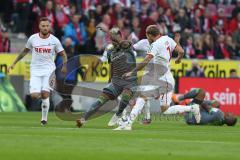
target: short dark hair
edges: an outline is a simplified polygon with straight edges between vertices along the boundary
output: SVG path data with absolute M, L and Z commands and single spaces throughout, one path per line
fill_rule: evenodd
M 226 113 L 227 115 L 225 117 L 225 124 L 228 126 L 233 126 L 237 123 L 237 119 L 234 115 L 230 113 Z
M 161 34 L 160 33 L 160 32 L 157 26 L 158 25 L 149 25 L 146 29 L 146 33 L 151 35 L 155 37 Z
M 39 23 L 43 21 L 46 21 L 51 22 L 48 17 L 42 17 L 39 19 Z

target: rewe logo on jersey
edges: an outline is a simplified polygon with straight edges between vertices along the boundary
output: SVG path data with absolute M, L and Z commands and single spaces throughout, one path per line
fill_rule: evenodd
M 38 53 L 51 53 L 51 48 L 48 48 L 44 47 L 46 48 L 40 47 L 35 47 L 35 51 Z

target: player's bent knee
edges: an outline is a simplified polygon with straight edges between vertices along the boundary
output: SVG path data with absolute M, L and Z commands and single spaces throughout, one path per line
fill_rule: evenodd
M 162 113 L 166 111 L 169 107 L 168 105 L 161 105 L 163 106 L 159 106 L 161 107 L 161 111 Z
M 49 98 L 49 95 L 50 93 L 46 91 L 42 91 L 41 96 L 42 100 L 43 99 Z
M 115 96 L 109 94 L 103 93 L 97 98 L 102 100 L 101 101 L 105 102 L 104 103 L 109 100 L 114 100 L 115 98 Z
M 133 94 L 131 90 L 127 90 L 127 89 L 123 91 L 122 95 L 122 99 L 126 101 L 129 101 L 132 97 Z
M 202 89 L 198 89 L 197 93 L 197 97 L 196 95 L 195 100 L 199 101 L 200 104 L 200 101 L 203 101 L 206 95 L 206 92 Z
M 202 95 L 200 96 L 205 97 L 206 93 L 205 90 L 201 89 L 199 89 L 199 95 Z
M 107 100 L 115 100 L 116 98 L 116 96 L 109 94 L 103 94 L 99 96 Z
M 40 93 L 32 93 L 31 96 L 32 99 L 36 99 L 40 98 Z
M 139 97 L 142 98 L 146 101 L 149 99 L 145 96 L 141 94 L 140 93 Z

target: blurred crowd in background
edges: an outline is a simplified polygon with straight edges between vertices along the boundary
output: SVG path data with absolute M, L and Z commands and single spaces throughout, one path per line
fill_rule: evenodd
M 25 39 L 34 33 L 38 32 L 38 21 L 40 17 L 45 16 L 51 20 L 52 29 L 52 33 L 61 40 L 66 50 L 73 52 L 75 54 L 94 54 L 101 55 L 108 42 L 108 37 L 100 30 L 96 29 L 96 26 L 100 26 L 106 30 L 108 30 L 112 27 L 116 26 L 120 28 L 124 37 L 133 41 L 133 43 L 145 38 L 145 30 L 148 25 L 154 24 L 158 25 L 162 35 L 168 35 L 173 37 L 175 33 L 181 33 L 181 44 L 185 50 L 185 58 L 210 59 L 240 59 L 240 0 L 0 0 L 0 13 L 1 17 L 0 24 L 1 29 L 0 34 L 0 52 L 11 52 L 9 33 L 16 33 L 18 39 Z

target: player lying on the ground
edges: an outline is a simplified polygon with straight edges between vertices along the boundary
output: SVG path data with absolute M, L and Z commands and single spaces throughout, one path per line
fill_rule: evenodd
M 178 104 L 183 101 L 187 99 L 192 99 L 192 100 L 187 106 L 183 105 L 176 105 L 172 106 L 167 110 L 163 113 L 166 114 L 174 114 L 185 113 L 185 120 L 187 124 L 192 125 L 196 125 L 196 119 L 193 115 L 192 112 L 187 111 L 186 108 L 189 107 L 189 108 L 195 105 L 201 106 L 200 107 L 200 112 L 201 116 L 199 125 L 204 125 L 208 124 L 215 125 L 223 125 L 225 124 L 229 126 L 233 126 L 237 123 L 237 118 L 231 113 L 224 113 L 219 109 L 220 105 L 219 101 L 213 100 L 204 100 L 205 96 L 205 91 L 202 89 L 193 89 L 187 93 L 178 97 L 176 96 L 172 97 L 175 104 Z
M 102 93 L 99 97 L 95 103 L 93 103 L 88 111 L 84 113 L 83 117 L 82 117 L 76 121 L 78 127 L 81 127 L 83 123 L 87 120 L 99 110 L 107 101 L 116 99 L 121 93 L 121 97 L 122 96 L 117 113 L 115 114 L 120 117 L 122 113 L 124 109 L 125 109 L 133 95 L 133 90 L 131 89 L 137 85 L 137 77 L 136 72 L 130 77 L 126 79 L 122 79 L 123 73 L 124 74 L 130 71 L 134 68 L 136 67 L 136 60 L 131 46 L 131 42 L 122 39 L 122 37 L 119 29 L 117 28 L 112 28 L 109 33 L 110 37 L 110 39 L 114 47 L 112 48 L 110 56 L 110 64 L 112 76 L 111 77 L 111 83 L 110 83 L 104 88 Z
M 13 69 L 17 62 L 21 60 L 30 50 L 32 53 L 32 58 L 30 68 L 30 93 L 32 98 L 35 99 L 41 98 L 42 100 L 41 106 L 42 110 L 42 114 L 41 125 L 47 125 L 47 120 L 50 103 L 49 100 L 50 89 L 49 82 L 50 75 L 54 72 L 55 68 L 54 58 L 56 53 L 62 56 L 64 64 L 62 68 L 62 72 L 65 73 L 67 72 L 66 61 L 67 63 L 67 57 L 65 52 L 59 40 L 55 36 L 50 33 L 51 27 L 51 23 L 47 17 L 42 17 L 39 21 L 39 28 L 40 32 L 32 35 L 28 40 L 24 49 L 18 56 L 11 66 L 8 68 L 8 72 Z
M 167 109 L 164 108 L 169 104 L 171 104 L 168 106 L 173 106 L 174 104 L 172 100 L 172 99 L 176 99 L 176 94 L 170 92 L 165 94 L 160 95 L 160 98 L 159 99 L 161 111 L 163 112 Z M 142 124 L 146 125 L 151 124 L 151 120 L 150 105 L 145 105 L 143 109 L 144 118 L 143 119 L 141 123 Z M 191 99 L 186 99 L 180 102 L 181 105 L 186 105 L 190 103 Z M 167 98 L 171 96 L 172 96 L 171 98 Z M 167 99 L 168 101 L 166 104 Z
M 156 25 L 149 25 L 146 30 L 146 35 L 148 40 L 151 45 L 148 53 L 143 62 L 139 63 L 134 70 L 130 72 L 125 74 L 124 77 L 131 76 L 132 73 L 140 70 L 147 66 L 150 68 L 147 73 L 143 77 L 141 82 L 141 86 L 143 90 L 140 94 L 136 101 L 136 105 L 133 108 L 128 119 L 124 122 L 119 123 L 119 127 L 114 130 L 131 130 L 134 121 L 140 113 L 148 98 L 159 98 L 160 93 L 167 93 L 173 91 L 175 85 L 175 81 L 172 74 L 170 70 L 170 61 L 172 52 L 175 51 L 178 53 L 178 56 L 174 63 L 180 63 L 184 53 L 184 51 L 180 45 L 176 43 L 173 39 L 167 36 L 161 36 L 159 29 Z M 195 108 L 195 116 L 199 116 L 199 108 Z M 141 87 L 140 90 L 141 92 Z

